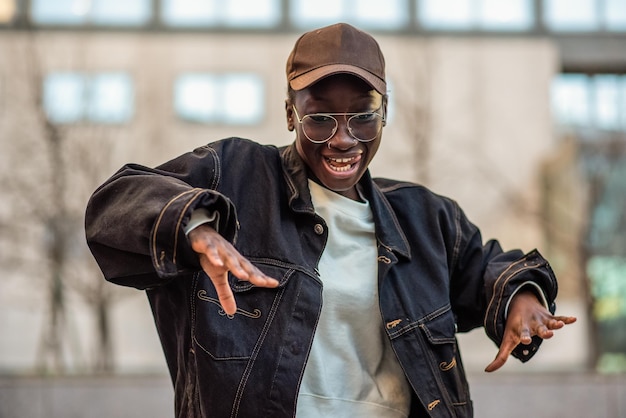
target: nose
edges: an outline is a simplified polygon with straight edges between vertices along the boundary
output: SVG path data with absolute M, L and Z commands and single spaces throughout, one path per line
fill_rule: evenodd
M 341 150 L 347 150 L 355 146 L 359 141 L 353 137 L 348 130 L 347 121 L 345 120 L 338 120 L 338 126 L 334 134 L 328 141 L 328 148 L 335 148 Z

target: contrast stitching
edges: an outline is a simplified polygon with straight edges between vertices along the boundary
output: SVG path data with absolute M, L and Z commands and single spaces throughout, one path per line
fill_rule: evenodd
M 429 322 L 438 317 L 450 311 L 451 307 L 448 303 L 447 305 L 441 307 L 419 319 L 410 323 L 399 329 L 389 334 L 390 337 L 393 338 L 419 327 L 424 328 L 425 323 Z M 430 332 L 427 329 L 426 332 Z
M 160 225 L 165 214 L 167 210 L 170 206 L 174 204 L 174 202 L 186 195 L 194 192 L 197 189 L 193 189 L 182 192 L 178 195 L 171 199 L 164 207 L 161 211 L 155 223 L 152 238 L 152 249 L 153 259 L 157 260 L 156 238 Z
M 446 361 L 440 363 L 439 365 L 439 369 L 443 371 L 449 371 L 454 368 L 457 364 L 456 358 L 454 358 L 448 363 L 444 362 Z
M 226 316 L 227 318 L 232 320 L 236 314 L 248 317 L 254 319 L 260 318 L 262 314 L 260 310 L 256 308 L 251 312 L 238 308 L 234 314 L 226 314 L 219 300 L 208 296 L 206 290 L 202 289 L 198 291 L 197 296 L 201 300 L 212 303 L 220 307 L 218 314 L 222 316 Z
M 498 294 L 498 301 L 493 314 L 493 324 L 494 334 L 496 337 L 500 337 L 496 327 L 498 315 L 502 301 L 502 296 L 509 281 L 518 274 L 524 271 L 538 267 L 542 264 L 534 264 L 529 266 L 525 266 L 514 271 L 507 276 L 505 276 L 510 270 L 512 270 L 520 264 L 528 261 L 525 257 L 512 264 L 500 274 L 494 283 L 492 296 L 486 311 L 488 313 L 492 310 L 492 306 L 496 298 L 496 294 Z M 485 326 L 487 326 L 488 315 L 485 316 Z M 500 280 L 505 277 L 503 284 L 499 284 Z
M 373 189 L 379 194 L 380 199 L 379 199 L 390 213 L 395 213 L 388 201 L 386 197 L 379 188 Z M 410 245 L 404 233 L 400 233 L 402 241 L 409 252 L 409 258 L 410 256 Z M 395 215 L 391 216 L 391 217 L 394 224 L 397 230 L 401 231 L 401 228 L 397 219 Z
M 508 276 L 504 282 L 501 286 L 498 299 L 498 302 L 496 307 L 495 312 L 500 312 L 500 307 L 502 303 L 503 297 L 504 292 L 507 284 L 511 281 L 512 278 L 516 276 L 520 273 L 527 270 L 537 267 L 539 265 L 532 265 L 530 266 L 526 266 L 517 270 Z M 496 329 L 497 315 L 494 315 L 494 324 L 493 322 L 494 329 Z
M 281 289 L 279 293 L 275 298 L 261 332 L 253 349 L 247 365 L 244 371 L 235 395 L 231 417 L 237 416 L 243 395 L 243 392 L 251 373 L 256 358 L 263 344 L 265 337 L 266 337 L 272 322 L 278 309 L 279 302 L 285 289 Z
M 200 273 L 196 272 L 193 277 L 192 292 L 190 293 L 191 313 L 192 317 L 191 326 L 191 338 L 200 349 L 208 355 L 214 360 L 218 361 L 239 360 L 247 360 L 250 356 L 243 356 L 239 357 L 235 356 L 227 357 L 217 357 L 205 348 L 202 344 L 196 337 L 196 314 L 195 291 L 196 291 L 200 275 Z
M 430 403 L 429 403 L 427 407 L 429 411 L 432 411 L 436 406 L 440 404 L 441 400 L 438 399 L 434 401 Z
M 174 244 L 172 260 L 173 263 L 176 264 L 177 251 L 178 245 L 178 231 L 180 230 L 184 215 L 186 214 L 188 209 L 198 196 L 205 192 L 201 189 L 193 189 L 198 191 L 187 203 L 182 209 L 180 213 L 179 218 L 176 224 L 174 236 Z
M 454 206 L 455 214 L 455 219 L 454 217 L 456 232 L 456 236 L 453 251 L 452 266 L 456 266 L 459 256 L 462 236 L 460 223 L 461 215 L 459 206 L 455 204 Z
M 318 310 L 317 313 L 317 319 L 314 326 L 314 330 L 318 328 L 317 327 L 319 323 L 320 316 L 321 314 L 322 304 L 319 304 Z M 301 370 L 298 380 L 298 382 L 302 382 L 302 380 L 304 373 L 305 369 L 304 366 Z M 313 342 L 313 338 L 311 338 L 307 351 L 310 352 Z M 298 293 L 298 297 L 300 293 L 300 291 L 299 290 Z M 274 380 L 272 385 L 273 387 L 274 382 Z M 294 413 L 295 415 L 295 411 L 294 409 Z M 299 392 L 299 387 L 298 390 Z
M 215 174 L 212 179 L 210 186 L 211 190 L 216 190 L 220 182 L 221 178 L 221 162 L 219 158 L 217 157 L 217 153 L 215 149 L 211 147 L 207 147 L 210 152 L 214 162 L 215 168 Z

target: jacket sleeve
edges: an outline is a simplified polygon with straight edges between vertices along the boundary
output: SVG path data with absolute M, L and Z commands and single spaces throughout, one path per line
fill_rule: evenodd
M 554 313 L 556 308 L 555 303 L 558 288 L 556 278 L 548 262 L 536 249 L 526 254 L 521 254 L 517 251 L 501 254 L 488 262 L 485 274 L 485 291 L 487 303 L 484 322 L 485 332 L 499 347 L 503 338 L 509 301 L 522 286 L 536 293 L 542 291 L 537 296 L 546 303 L 550 312 Z M 543 340 L 539 336 L 534 336 L 530 345 L 520 344 L 513 350 L 512 355 L 524 362 L 529 360 L 536 352 Z
M 482 324 L 488 336 L 498 347 L 502 342 L 510 299 L 522 288 L 532 290 L 553 314 L 555 310 L 555 301 L 558 288 L 556 278 L 549 264 L 536 249 L 526 254 L 519 250 L 503 251 L 497 240 L 491 240 L 483 244 L 480 232 L 456 206 L 455 234 L 457 243 L 451 286 L 451 297 L 456 308 L 459 331 L 465 331 Z M 524 362 L 529 360 L 536 352 L 542 342 L 541 338 L 535 336 L 529 345 L 519 344 L 511 354 Z
M 179 274 L 199 269 L 197 258 L 188 244 L 184 229 L 193 211 L 202 208 L 219 214 L 217 228 L 226 239 L 234 241 L 237 230 L 237 220 L 234 206 L 229 199 L 215 190 L 218 184 L 220 163 L 214 148 L 207 146 L 181 156 L 154 169 L 128 163 L 94 192 L 87 205 L 85 220 L 87 242 L 92 253 L 107 280 L 119 284 L 145 289 L 167 282 Z

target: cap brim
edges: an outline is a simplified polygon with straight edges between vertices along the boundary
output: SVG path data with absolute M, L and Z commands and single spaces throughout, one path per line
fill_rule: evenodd
M 289 81 L 291 88 L 297 91 L 308 87 L 320 80 L 326 77 L 337 74 L 351 74 L 360 78 L 366 82 L 377 91 L 385 96 L 386 92 L 386 84 L 384 80 L 361 68 L 349 65 L 339 64 L 334 64 L 317 68 L 301 75 Z

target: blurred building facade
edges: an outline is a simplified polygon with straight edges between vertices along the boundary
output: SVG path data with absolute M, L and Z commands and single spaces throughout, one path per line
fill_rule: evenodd
M 267 0 L 259 1 L 75 0 L 0 0 L 0 275 L 0 373 L 166 373 L 165 365 L 144 294 L 105 283 L 89 254 L 83 239 L 83 211 L 92 191 L 126 162 L 154 165 L 209 142 L 229 136 L 247 137 L 267 144 L 286 145 L 294 139 L 286 129 L 284 102 L 286 90 L 284 64 L 296 38 L 306 29 L 345 20 L 375 34 L 386 56 L 389 80 L 390 113 L 381 148 L 371 167 L 372 175 L 416 181 L 458 201 L 486 238 L 498 238 L 505 248 L 538 249 L 547 255 L 560 279 L 559 313 L 579 315 L 579 323 L 559 333 L 528 365 L 507 364 L 508 371 L 626 370 L 626 214 L 626 5 L 622 1 L 600 0 L 553 1 L 523 0 L 507 2 L 447 0 L 345 1 Z M 460 336 L 467 369 L 481 371 L 497 352 L 481 330 Z

